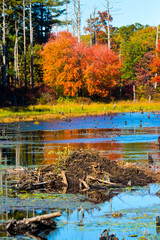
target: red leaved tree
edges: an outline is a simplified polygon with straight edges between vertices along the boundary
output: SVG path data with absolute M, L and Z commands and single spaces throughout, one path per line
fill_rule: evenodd
M 96 45 L 92 47 L 87 46 L 82 43 L 78 43 L 77 39 L 73 37 L 70 33 L 66 32 L 61 32 L 55 39 L 51 39 L 44 47 L 42 54 L 43 63 L 44 81 L 46 84 L 52 86 L 56 90 L 61 90 L 64 96 L 69 95 L 69 96 L 82 95 L 82 90 L 91 95 L 98 95 L 104 97 L 106 97 L 111 89 L 116 85 L 119 80 L 120 76 L 120 68 L 119 59 L 117 55 L 105 45 Z
M 84 74 L 85 72 L 85 80 L 88 91 L 90 95 L 94 95 L 95 94 L 104 97 L 106 97 L 111 89 L 119 82 L 120 76 L 120 65 L 119 58 L 113 51 L 108 49 L 109 48 L 105 45 L 94 45 L 94 46 L 88 49 L 86 53 L 86 55 L 87 65 Z
M 152 80 L 153 83 L 158 82 L 156 83 L 160 83 L 160 40 L 158 43 L 158 48 L 156 50 L 156 55 L 153 59 L 150 65 L 151 73 L 153 75 Z

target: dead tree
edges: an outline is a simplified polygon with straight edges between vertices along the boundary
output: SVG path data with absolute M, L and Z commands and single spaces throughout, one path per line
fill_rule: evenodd
M 77 33 L 78 42 L 79 42 L 82 40 L 80 39 L 81 35 L 80 29 L 81 27 L 81 20 L 80 5 L 80 0 L 74 0 L 74 11 L 76 19 L 76 23 Z
M 90 13 L 90 46 L 92 46 L 93 45 L 92 40 L 92 17 Z
M 15 40 L 14 53 L 14 62 L 15 76 L 15 85 L 16 87 L 18 81 L 18 77 L 19 73 L 18 75 L 19 70 L 18 61 L 18 32 L 19 30 L 17 24 L 17 20 L 15 20 L 15 28 L 16 36 Z
M 95 6 L 94 9 L 93 17 L 94 23 L 94 43 L 96 46 L 97 42 L 97 37 L 96 24 L 96 17 L 95 16 L 96 12 L 95 11 Z
M 31 52 L 31 84 L 32 90 L 34 87 L 34 83 L 33 68 L 33 34 L 32 19 L 32 0 L 30 0 L 30 38 Z
M 111 48 L 110 37 L 110 24 L 109 26 L 110 18 L 110 2 L 111 1 L 107 0 L 107 23 L 108 37 L 108 48 L 110 49 Z

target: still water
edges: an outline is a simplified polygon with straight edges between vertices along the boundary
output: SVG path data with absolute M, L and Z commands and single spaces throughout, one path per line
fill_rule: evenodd
M 86 240 L 87 239 L 96 240 L 103 229 L 110 228 L 112 233 L 114 231 L 119 239 L 133 239 L 133 236 L 137 239 L 142 236 L 152 239 L 160 239 L 160 235 L 156 229 L 155 220 L 159 213 L 160 209 L 160 200 L 156 193 L 160 188 L 160 184 L 152 184 L 144 188 L 125 189 L 120 193 L 115 193 L 113 198 L 109 201 L 102 204 L 96 205 L 85 201 L 86 197 L 82 195 L 42 194 L 38 194 L 11 196 L 10 185 L 4 177 L 4 168 L 24 166 L 31 167 L 37 167 L 50 164 L 58 159 L 58 155 L 65 151 L 71 151 L 78 148 L 93 148 L 103 152 L 103 154 L 114 160 L 121 160 L 131 162 L 136 162 L 147 163 L 147 152 L 151 153 L 153 157 L 155 165 L 160 165 L 160 151 L 156 141 L 160 135 L 160 113 L 127 113 L 125 114 L 80 117 L 69 119 L 56 120 L 45 122 L 29 122 L 5 124 L 0 124 L 0 217 L 1 221 L 14 218 L 20 219 L 59 210 L 63 211 L 63 216 L 57 219 L 57 230 L 41 234 L 41 238 L 48 239 Z M 79 226 L 81 215 L 80 210 L 80 204 L 86 212 L 83 221 L 83 225 Z M 8 239 L 13 238 L 5 233 L 0 232 L 0 236 Z M 33 239 L 33 236 L 16 236 L 16 238 Z

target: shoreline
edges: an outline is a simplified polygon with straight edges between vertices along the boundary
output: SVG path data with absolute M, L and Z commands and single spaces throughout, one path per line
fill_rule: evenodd
M 38 123 L 38 121 L 43 121 L 55 119 L 81 117 L 93 115 L 115 114 L 129 112 L 160 112 L 160 102 L 153 102 L 149 103 L 148 101 L 142 102 L 138 101 L 134 103 L 135 102 L 129 101 L 122 101 L 114 103 L 104 103 L 100 102 L 98 103 L 92 102 L 91 104 L 70 102 L 58 103 L 55 105 L 33 105 L 26 107 L 5 107 L 0 109 L 0 123 L 6 123 L 34 121 Z

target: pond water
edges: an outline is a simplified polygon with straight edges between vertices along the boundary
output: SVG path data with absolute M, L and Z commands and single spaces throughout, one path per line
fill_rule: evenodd
M 151 153 L 153 157 L 155 165 L 160 165 L 160 151 L 157 142 L 160 131 L 160 113 L 155 112 L 151 113 L 131 113 L 97 116 L 90 116 L 74 118 L 65 118 L 61 120 L 56 120 L 44 122 L 24 122 L 5 124 L 0 124 L 0 221 L 13 218 L 20 219 L 33 216 L 44 213 L 48 213 L 59 210 L 63 211 L 63 215 L 56 219 L 57 223 L 57 229 L 53 231 L 39 234 L 42 239 L 81 240 L 89 239 L 94 240 L 99 239 L 99 235 L 103 229 L 110 228 L 116 235 L 120 239 L 140 239 L 143 235 L 148 239 L 160 239 L 159 231 L 156 227 L 156 218 L 159 214 L 160 208 L 160 199 L 156 194 L 160 189 L 160 184 L 152 184 L 143 188 L 134 188 L 126 189 L 120 192 L 114 191 L 113 198 L 108 202 L 97 205 L 87 202 L 85 195 L 55 194 L 49 194 L 41 193 L 12 195 L 10 185 L 5 178 L 3 172 L 5 168 L 24 166 L 29 167 L 47 165 L 52 163 L 58 159 L 59 154 L 79 148 L 93 148 L 101 151 L 112 160 L 121 160 L 131 162 L 140 162 L 147 165 L 148 159 L 147 151 Z M 12 237 L 5 232 L 0 231 L 0 238 L 11 239 Z M 84 215 L 83 224 L 79 224 L 81 219 L 80 205 L 84 210 Z M 16 236 L 16 239 L 33 239 L 33 236 Z

